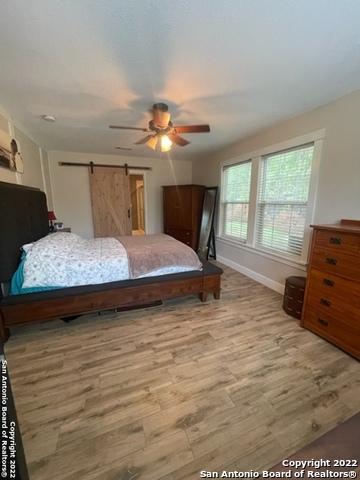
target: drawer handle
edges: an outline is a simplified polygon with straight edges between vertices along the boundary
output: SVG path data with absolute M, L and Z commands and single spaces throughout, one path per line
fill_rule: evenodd
M 322 325 L 324 326 L 328 326 L 328 321 L 325 320 L 321 318 L 318 318 L 318 322 Z
M 323 280 L 323 284 L 327 285 L 328 286 L 333 287 L 335 283 L 334 281 L 327 278 L 324 278 Z
M 328 300 L 324 298 L 321 298 L 320 301 L 321 304 L 325 306 L 329 307 L 331 306 L 331 302 Z
M 331 244 L 337 245 L 341 245 L 342 241 L 341 243 L 341 238 L 337 237 L 330 237 L 329 242 Z
M 333 266 L 337 265 L 337 259 L 329 257 L 326 258 L 326 263 L 331 265 L 335 265 Z

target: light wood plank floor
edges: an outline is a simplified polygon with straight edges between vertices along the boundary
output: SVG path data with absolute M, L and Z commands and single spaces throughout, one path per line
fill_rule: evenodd
M 124 313 L 87 316 L 68 325 L 60 321 L 17 329 L 5 347 L 7 356 L 31 480 L 178 480 L 199 479 L 199 470 L 258 469 L 272 466 L 285 456 L 291 454 L 360 410 L 360 367 L 357 361 L 313 334 L 300 328 L 298 322 L 282 312 L 280 295 L 226 267 L 221 301 L 211 300 L 203 304 L 195 297 L 168 302 L 165 306 Z

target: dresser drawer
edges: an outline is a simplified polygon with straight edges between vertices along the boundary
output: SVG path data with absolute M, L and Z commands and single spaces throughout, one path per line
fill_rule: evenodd
M 320 295 L 314 291 L 310 291 L 307 298 L 307 307 L 316 310 L 319 315 L 330 315 L 337 320 L 355 329 L 360 331 L 360 308 L 357 308 L 352 305 L 349 300 L 347 303 L 345 299 L 342 300 L 335 296 L 329 295 Z
M 355 281 L 360 282 L 360 256 L 354 256 L 342 253 L 341 251 L 336 251 L 315 246 L 313 250 L 311 262 L 311 266 L 323 271 L 344 277 Z
M 318 230 L 315 234 L 315 247 L 327 248 L 335 252 L 341 251 L 346 254 L 355 255 L 360 255 L 360 236 L 348 233 L 337 231 L 322 230 Z
M 360 309 L 360 283 L 354 282 L 340 277 L 336 275 L 326 273 L 311 267 L 308 278 L 309 293 L 312 292 L 320 297 L 327 297 L 333 299 L 337 299 L 351 305 L 355 308 Z
M 339 321 L 330 314 L 324 314 L 309 306 L 307 306 L 304 316 L 303 326 L 345 349 L 354 355 L 358 358 L 360 357 L 360 331 L 357 329 L 343 323 Z

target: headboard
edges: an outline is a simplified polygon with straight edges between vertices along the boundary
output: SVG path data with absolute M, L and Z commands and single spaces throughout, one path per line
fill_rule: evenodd
M 44 192 L 34 188 L 2 182 L 0 182 L 0 283 L 9 282 L 18 265 L 20 257 L 20 247 L 24 244 L 35 241 L 48 234 L 49 230 L 48 221 L 46 196 Z

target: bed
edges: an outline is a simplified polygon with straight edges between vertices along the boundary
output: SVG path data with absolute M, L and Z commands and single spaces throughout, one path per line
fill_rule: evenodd
M 90 285 L 79 285 L 62 288 L 58 286 L 54 289 L 16 295 L 8 295 L 8 286 L 21 261 L 21 246 L 39 241 L 48 235 L 47 203 L 45 194 L 37 189 L 0 182 L 0 280 L 2 287 L 0 306 L 0 337 L 4 343 L 7 339 L 12 325 L 25 324 L 47 321 L 58 318 L 67 318 L 88 313 L 113 309 L 125 309 L 136 308 L 163 301 L 167 299 L 191 294 L 198 295 L 201 301 L 206 301 L 208 294 L 213 294 L 215 299 L 220 298 L 220 282 L 222 270 L 209 262 L 202 261 L 201 269 L 158 275 L 146 276 Z M 127 239 L 128 246 L 134 250 L 133 259 L 138 268 L 143 260 L 136 262 L 136 249 L 140 252 L 142 248 Z

